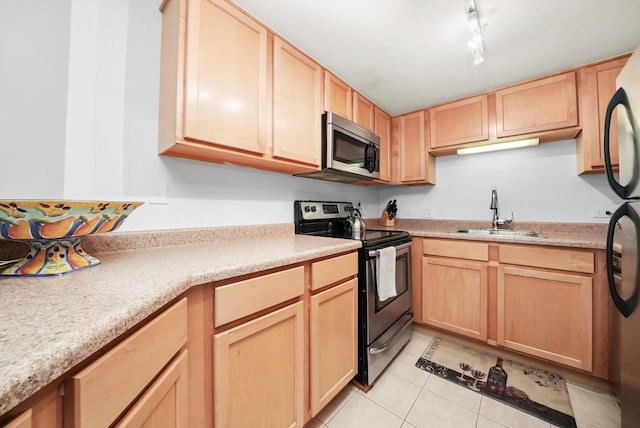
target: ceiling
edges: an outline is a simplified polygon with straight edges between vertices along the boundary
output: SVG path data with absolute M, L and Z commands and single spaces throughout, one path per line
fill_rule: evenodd
M 466 0 L 234 0 L 238 5 L 289 41 L 296 45 L 389 113 L 394 115 L 470 95 L 631 51 L 640 43 L 640 0 L 475 0 L 480 22 L 484 27 L 485 63 L 473 66 L 473 58 L 466 45 L 470 37 L 466 14 Z

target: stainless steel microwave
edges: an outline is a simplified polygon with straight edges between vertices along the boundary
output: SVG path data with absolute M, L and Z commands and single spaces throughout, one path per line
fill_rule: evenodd
M 331 112 L 325 112 L 322 116 L 322 161 L 321 170 L 298 174 L 296 175 L 305 177 L 347 183 L 360 182 L 379 178 L 380 138 L 369 130 L 343 117 Z

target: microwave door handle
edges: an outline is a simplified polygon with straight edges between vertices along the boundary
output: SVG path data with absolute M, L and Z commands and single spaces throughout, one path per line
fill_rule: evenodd
M 376 159 L 377 161 L 376 146 L 372 143 L 368 143 L 365 148 L 365 154 L 364 165 L 367 170 L 371 173 L 375 172 Z M 372 152 L 372 156 L 370 155 L 370 151 Z
M 629 217 L 632 221 L 635 227 L 635 234 L 638 235 L 640 230 L 640 217 L 634 209 L 630 209 L 629 203 L 624 203 L 612 216 L 608 227 L 606 249 L 606 264 L 608 284 L 611 297 L 616 308 L 625 318 L 630 316 L 634 311 L 637 305 L 640 286 L 640 276 L 639 271 L 640 265 L 640 261 L 636 261 L 633 275 L 634 291 L 629 299 L 625 300 L 621 297 L 616 289 L 614 273 L 613 258 L 613 240 L 618 221 L 625 216 Z M 638 237 L 637 235 L 636 242 L 638 242 Z M 622 272 L 623 277 L 625 272 Z
M 605 115 L 604 128 L 604 141 L 603 148 L 605 161 L 604 164 L 608 181 L 612 189 L 617 195 L 623 199 L 627 197 L 627 187 L 620 184 L 614 177 L 611 163 L 610 142 L 610 132 L 612 115 L 614 110 L 618 105 L 623 105 L 630 113 L 628 96 L 623 88 L 621 86 L 615 93 L 608 104 Z M 634 169 L 638 167 L 635 165 Z

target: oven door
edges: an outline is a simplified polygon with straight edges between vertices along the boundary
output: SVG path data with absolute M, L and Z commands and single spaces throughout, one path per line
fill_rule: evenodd
M 380 302 L 378 297 L 376 280 L 377 258 L 375 250 L 368 250 L 366 256 L 366 293 L 367 345 L 371 344 L 410 309 L 412 305 L 411 260 L 410 252 L 411 242 L 396 246 L 396 288 L 397 296 Z

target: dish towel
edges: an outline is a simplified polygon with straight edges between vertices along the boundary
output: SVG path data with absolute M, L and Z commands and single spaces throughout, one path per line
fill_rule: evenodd
M 391 246 L 378 250 L 377 271 L 377 292 L 379 301 L 383 301 L 397 296 L 396 286 L 395 282 L 396 276 L 395 272 L 396 262 L 396 250 L 394 246 Z

